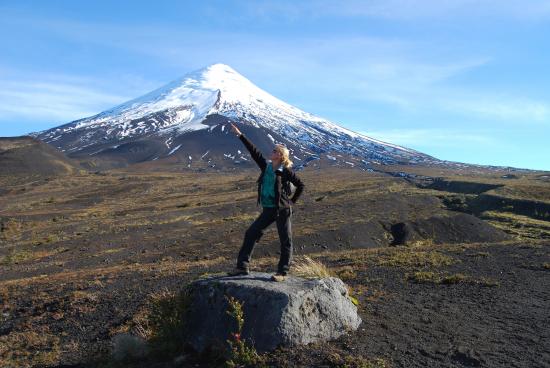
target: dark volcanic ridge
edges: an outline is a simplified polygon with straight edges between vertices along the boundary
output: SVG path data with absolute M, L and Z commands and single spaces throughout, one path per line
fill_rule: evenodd
M 20 174 L 47 175 L 60 175 L 73 173 L 78 170 L 78 165 L 67 157 L 61 152 L 51 146 L 31 137 L 25 136 L 19 137 L 0 138 L 0 176 Z

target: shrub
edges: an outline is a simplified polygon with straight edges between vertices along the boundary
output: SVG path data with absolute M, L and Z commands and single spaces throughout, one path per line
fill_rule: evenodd
M 225 365 L 232 368 L 237 367 L 257 367 L 265 365 L 263 359 L 252 346 L 248 345 L 241 336 L 244 323 L 244 314 L 241 303 L 236 299 L 232 297 L 228 297 L 228 309 L 226 313 L 233 318 L 236 323 L 237 327 L 236 331 L 232 333 L 227 341 L 229 345 L 229 357 Z
M 347 266 L 341 269 L 336 272 L 338 277 L 344 281 L 352 280 L 356 278 L 357 276 L 355 272 L 351 266 Z
M 151 347 L 156 353 L 163 354 L 171 354 L 179 352 L 183 349 L 185 336 L 185 315 L 189 307 L 190 301 L 188 288 L 185 288 L 178 292 L 173 292 L 166 290 L 153 294 L 149 303 L 149 310 L 146 319 L 146 326 L 141 326 L 146 335 L 149 335 L 149 343 Z
M 359 306 L 359 301 L 355 295 L 353 289 L 348 285 L 346 285 L 348 293 L 348 297 L 352 303 L 356 306 Z

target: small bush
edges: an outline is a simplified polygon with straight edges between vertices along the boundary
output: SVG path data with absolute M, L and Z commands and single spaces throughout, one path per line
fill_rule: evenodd
M 543 268 L 549 270 L 550 270 L 550 262 L 547 262 L 543 263 Z
M 356 278 L 357 276 L 355 272 L 351 266 L 347 266 L 341 269 L 336 272 L 337 276 L 344 281 L 352 280 Z
M 348 296 L 348 297 L 352 303 L 356 306 L 359 306 L 359 301 L 355 295 L 353 289 L 349 286 L 347 284 Z
M 230 337 L 227 341 L 229 345 L 229 357 L 225 365 L 232 368 L 239 367 L 257 367 L 265 365 L 263 358 L 258 354 L 254 347 L 247 344 L 241 336 L 244 323 L 244 314 L 241 303 L 236 299 L 230 296 L 228 299 L 229 306 L 226 313 L 233 318 L 236 323 L 237 327 L 236 331 L 232 333 Z
M 161 354 L 171 354 L 179 352 L 183 349 L 185 336 L 185 315 L 189 307 L 189 290 L 186 288 L 179 292 L 173 292 L 166 290 L 153 294 L 149 303 L 149 311 L 146 319 L 145 326 L 141 326 L 142 333 L 149 336 L 149 343 L 154 352 Z

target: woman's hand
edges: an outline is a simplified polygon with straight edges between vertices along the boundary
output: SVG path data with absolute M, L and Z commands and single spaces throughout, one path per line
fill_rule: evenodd
M 231 128 L 232 132 L 236 134 L 237 136 L 241 136 L 242 134 L 242 133 L 233 123 L 229 123 L 231 124 Z

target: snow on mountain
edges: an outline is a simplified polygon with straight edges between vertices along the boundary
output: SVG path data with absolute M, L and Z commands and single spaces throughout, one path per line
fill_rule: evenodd
M 397 163 L 410 163 L 435 161 L 431 157 L 410 149 L 382 142 L 344 128 L 327 120 L 305 112 L 280 100 L 259 88 L 229 66 L 222 64 L 215 64 L 189 74 L 145 95 L 88 118 L 78 120 L 62 126 L 34 134 L 38 138 L 55 146 L 73 156 L 94 155 L 106 155 L 115 156 L 119 147 L 126 148 L 125 153 L 150 151 L 151 155 L 142 154 L 128 161 L 133 162 L 152 160 L 153 150 L 155 159 L 178 154 L 186 156 L 193 151 L 206 152 L 214 142 L 201 136 L 206 132 L 228 135 L 224 122 L 228 120 L 241 123 L 248 127 L 258 129 L 273 143 L 287 143 L 297 161 L 303 162 L 313 158 L 319 158 L 322 153 L 333 153 L 329 157 L 334 157 L 335 152 L 354 157 L 358 160 Z M 202 131 L 200 135 L 192 134 L 196 139 L 200 136 L 203 142 L 190 142 L 182 138 L 198 131 Z M 225 152 L 223 158 L 233 157 L 234 161 L 239 160 L 240 154 Z M 150 141 L 162 141 L 163 145 L 151 144 Z

